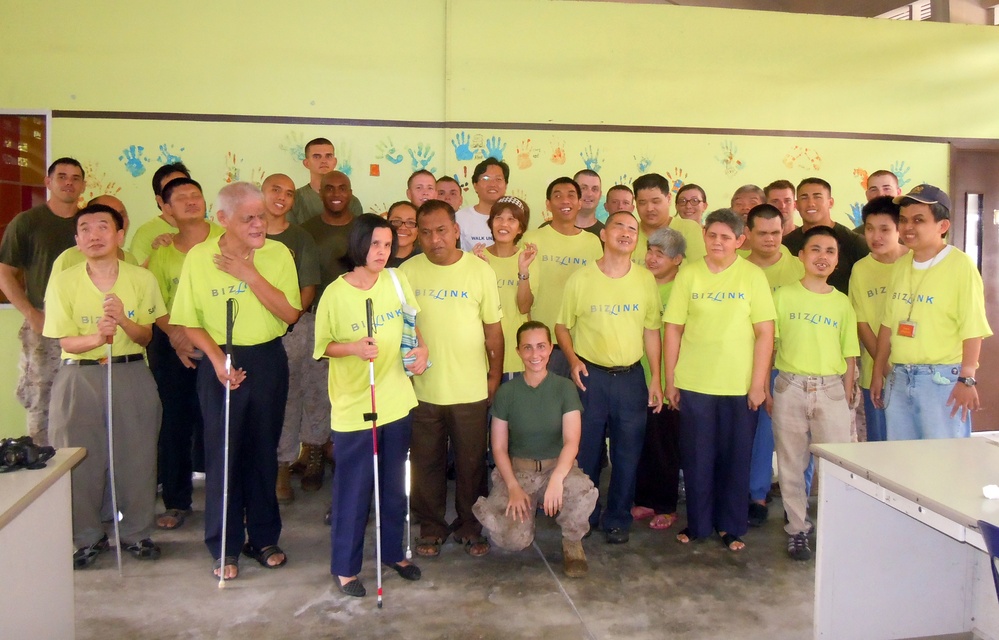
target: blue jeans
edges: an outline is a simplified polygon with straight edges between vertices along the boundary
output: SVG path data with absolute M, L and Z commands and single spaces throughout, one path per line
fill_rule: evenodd
M 888 440 L 935 439 L 969 437 L 971 432 L 970 414 L 962 421 L 960 412 L 950 417 L 951 407 L 946 405 L 960 372 L 960 365 L 899 365 L 894 366 L 887 382 L 885 414 Z
M 862 389 L 866 423 L 867 441 L 887 441 L 885 411 L 874 406 L 869 389 Z
M 577 460 L 582 471 L 588 475 L 595 486 L 599 488 L 601 456 L 606 432 L 610 439 L 610 464 L 611 475 L 607 494 L 603 525 L 605 530 L 615 528 L 630 529 L 632 518 L 630 511 L 634 500 L 638 465 L 642 453 L 645 435 L 648 392 L 642 367 L 636 364 L 628 372 L 612 374 L 591 365 L 587 367 L 589 375 L 582 380 L 588 390 L 578 392 L 583 405 L 582 432 Z M 590 524 L 593 529 L 599 524 L 601 509 L 599 500 L 590 517 Z

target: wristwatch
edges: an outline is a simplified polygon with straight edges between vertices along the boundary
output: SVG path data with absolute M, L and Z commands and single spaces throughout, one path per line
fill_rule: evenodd
M 528 274 L 524 274 L 518 273 L 518 277 L 520 281 L 527 281 L 529 278 L 529 272 Z
M 970 377 L 958 377 L 957 380 L 958 383 L 962 383 L 969 387 L 974 387 L 977 383 L 976 378 L 968 376 Z

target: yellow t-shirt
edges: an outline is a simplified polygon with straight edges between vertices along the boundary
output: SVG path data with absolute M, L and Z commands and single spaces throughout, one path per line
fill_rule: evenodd
M 569 329 L 576 355 L 595 364 L 608 367 L 633 365 L 645 354 L 644 329 L 657 329 L 661 327 L 662 308 L 655 279 L 649 270 L 632 265 L 627 274 L 618 278 L 611 278 L 605 275 L 595 263 L 579 270 L 571 276 L 565 287 L 558 322 Z
M 753 324 L 775 320 L 773 299 L 767 280 L 762 270 L 738 256 L 734 263 L 720 273 L 711 273 L 705 260 L 693 261 L 678 272 L 663 319 L 665 323 L 685 326 L 674 376 L 675 387 L 698 393 L 725 396 L 739 396 L 747 394 L 751 382 L 755 339 Z
M 565 236 L 549 226 L 527 232 L 521 242 L 537 244 L 538 252 L 529 269 L 530 284 L 534 299 L 530 315 L 533 320 L 542 322 L 553 330 L 560 311 L 563 289 L 570 276 L 576 271 L 593 263 L 602 256 L 603 252 L 600 240 L 591 233 L 582 231 L 573 236 Z
M 706 252 L 702 227 L 694 221 L 682 218 L 674 215 L 667 226 L 677 231 L 684 237 L 686 244 L 685 258 L 680 266 L 681 270 L 687 263 L 706 257 Z M 645 267 L 645 259 L 648 249 L 648 237 L 639 225 L 639 233 L 636 248 L 632 256 L 632 262 L 641 266 Z
M 407 260 L 399 269 L 408 279 L 421 310 L 418 320 L 418 327 L 427 344 L 434 364 L 423 375 L 413 378 L 417 399 L 439 405 L 461 404 L 481 401 L 488 396 L 487 380 L 488 366 L 483 325 L 501 322 L 502 315 L 495 273 L 488 264 L 470 253 L 464 253 L 456 263 L 446 266 L 434 265 L 424 253 Z
M 517 344 L 516 333 L 520 326 L 528 320 L 528 315 L 520 313 L 516 300 L 519 282 L 518 273 L 518 261 L 521 250 L 519 248 L 515 255 L 503 258 L 495 256 L 485 250 L 484 254 L 488 263 L 494 269 L 503 315 L 501 322 L 504 338 L 504 373 L 520 372 L 524 370 L 524 365 L 516 350 Z
M 152 250 L 147 267 L 155 277 L 168 310 L 172 309 L 174 297 L 179 283 L 182 267 L 187 254 L 177 249 L 175 245 L 171 244 Z M 207 240 L 219 237 L 224 233 L 224 228 L 215 224 L 210 224 Z
M 983 284 L 980 273 L 967 255 L 951 246 L 949 252 L 941 261 L 925 270 L 914 269 L 912 252 L 900 257 L 892 274 L 882 324 L 891 330 L 891 361 L 897 364 L 956 364 L 962 361 L 963 340 L 993 335 L 985 314 Z M 914 337 L 898 336 L 898 323 L 907 319 L 916 324 Z
M 766 276 L 772 292 L 776 292 L 781 287 L 799 282 L 805 275 L 804 267 L 800 259 L 792 255 L 785 245 L 780 245 L 780 257 L 777 262 L 762 269 Z M 738 249 L 736 254 L 748 260 L 749 250 Z
M 288 325 L 268 310 L 242 281 L 216 268 L 213 261 L 214 255 L 220 253 L 219 238 L 212 238 L 196 245 L 190 249 L 184 262 L 171 309 L 171 323 L 180 326 L 204 328 L 219 345 L 225 344 L 226 314 L 226 302 L 230 297 L 237 301 L 233 331 L 233 345 L 248 346 L 266 343 L 285 334 Z M 290 251 L 278 241 L 265 240 L 264 245 L 255 251 L 253 257 L 254 266 L 271 284 L 284 293 L 289 303 L 297 309 L 301 309 L 300 293 L 294 261 Z
M 854 264 L 849 283 L 849 297 L 856 313 L 858 323 L 863 322 L 868 324 L 875 335 L 879 332 L 888 296 L 887 295 L 893 269 L 896 263 L 885 264 L 874 259 L 873 255 L 868 255 Z M 860 386 L 865 389 L 870 389 L 873 369 L 873 357 L 861 343 L 861 369 Z
M 79 248 L 74 246 L 67 249 L 57 257 L 52 266 L 52 273 L 57 273 L 75 265 L 86 261 L 86 257 Z M 126 250 L 122 250 L 123 257 L 119 258 L 129 264 L 135 265 L 139 264 L 134 255 Z
M 660 317 L 661 341 L 664 343 L 665 338 L 664 333 L 664 325 L 662 322 L 662 316 L 665 311 L 673 285 L 673 281 L 663 284 L 657 284 L 660 301 Z M 643 355 L 641 361 L 645 374 L 647 385 L 651 380 L 651 375 L 647 355 Z M 665 370 L 664 355 L 664 351 L 660 356 L 660 369 L 661 381 L 665 382 L 662 375 Z
M 809 376 L 843 375 L 846 371 L 846 358 L 859 356 L 859 343 L 856 326 L 856 315 L 847 296 L 834 288 L 830 293 L 822 294 L 809 291 L 800 282 L 782 287 L 774 293 L 774 303 L 777 315 L 775 324 L 776 350 L 775 369 L 788 373 Z
M 178 229 L 167 222 L 158 214 L 155 217 L 139 226 L 134 233 L 129 248 L 137 260 L 139 264 L 145 262 L 150 256 L 153 250 L 152 244 L 156 237 L 166 233 L 173 234 L 177 233 Z
M 378 348 L 378 355 L 374 362 L 376 401 L 379 424 L 387 424 L 405 417 L 417 403 L 415 392 L 404 371 L 400 348 L 403 330 L 402 306 L 390 274 L 383 270 L 370 290 L 357 289 L 340 277 L 327 287 L 317 307 L 314 358 L 322 358 L 329 342 L 346 343 L 354 342 L 367 336 L 366 299 L 371 298 L 373 305 L 374 335 Z M 359 431 L 370 428 L 370 422 L 363 421 L 363 415 L 371 410 L 369 362 L 354 356 L 329 358 L 328 390 L 331 402 L 331 428 L 339 432 Z M 419 310 L 408 280 L 403 274 L 397 274 L 408 304 Z
M 104 316 L 103 305 L 105 294 L 96 287 L 87 272 L 85 261 L 53 274 L 46 291 L 43 335 L 52 338 L 60 338 L 97 334 L 97 322 Z M 166 309 L 155 280 L 149 272 L 142 268 L 119 260 L 119 272 L 117 280 L 110 290 L 122 300 L 126 316 L 135 323 L 148 326 L 164 314 Z M 112 356 L 139 354 L 144 353 L 144 347 L 132 341 L 119 325 L 116 331 L 112 347 Z M 106 346 L 102 346 L 83 353 L 73 354 L 63 351 L 61 357 L 65 359 L 99 359 L 106 356 Z

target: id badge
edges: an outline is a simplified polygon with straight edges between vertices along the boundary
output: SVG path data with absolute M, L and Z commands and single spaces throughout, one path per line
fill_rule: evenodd
M 916 323 L 911 321 L 899 321 L 897 331 L 897 335 L 902 337 L 913 338 L 915 337 L 916 327 Z

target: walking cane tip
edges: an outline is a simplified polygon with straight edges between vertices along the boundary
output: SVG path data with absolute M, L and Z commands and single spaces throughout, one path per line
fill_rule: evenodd
M 218 589 L 224 589 L 225 587 L 225 581 L 223 580 L 218 583 Z

